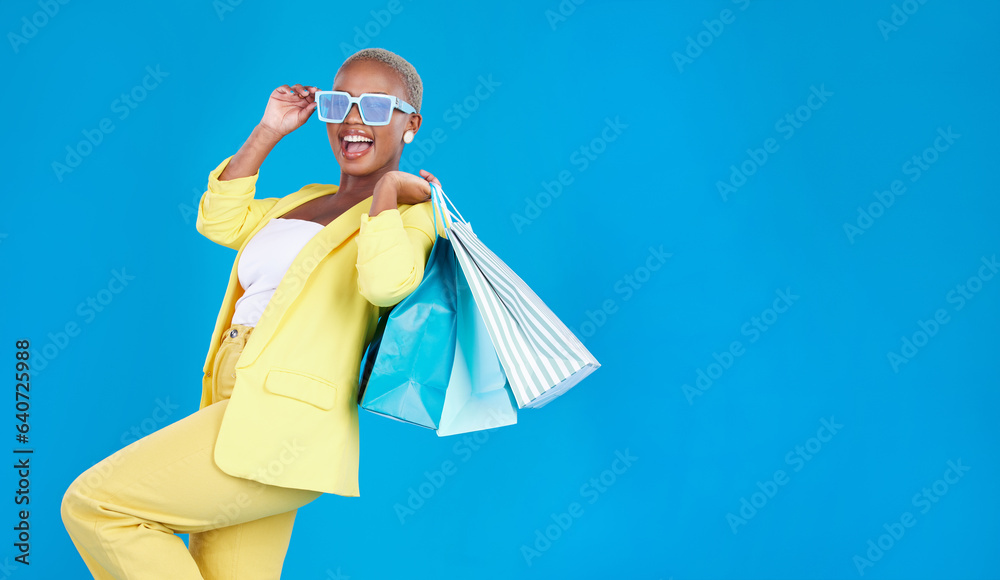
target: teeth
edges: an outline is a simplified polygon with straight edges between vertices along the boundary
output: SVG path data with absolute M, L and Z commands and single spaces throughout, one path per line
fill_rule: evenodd
M 370 138 L 359 135 L 346 135 L 342 140 L 349 142 L 374 142 Z

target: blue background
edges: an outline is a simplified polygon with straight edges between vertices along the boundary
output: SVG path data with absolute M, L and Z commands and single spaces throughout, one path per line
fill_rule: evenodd
M 130 429 L 146 434 L 197 410 L 203 360 L 235 253 L 197 234 L 194 213 L 210 170 L 237 150 L 259 119 L 272 88 L 296 81 L 328 88 L 345 56 L 368 45 L 388 48 L 414 63 L 424 82 L 423 128 L 404 155 L 404 168 L 432 170 L 483 241 L 509 264 L 581 338 L 604 366 L 544 409 L 522 411 L 517 425 L 478 434 L 480 439 L 449 438 L 363 412 L 360 499 L 325 495 L 299 512 L 284 578 L 327 578 L 995 578 L 1000 574 L 997 430 L 1000 278 L 980 266 L 1000 251 L 996 189 L 998 113 L 996 109 L 1000 8 L 991 3 L 706 1 L 676 2 L 365 3 L 203 2 L 163 4 L 70 2 L 46 19 L 38 2 L 3 3 L 5 188 L 0 247 L 6 278 L 1 342 L 12 367 L 16 338 L 53 357 L 35 356 L 30 422 L 32 565 L 16 570 L 18 579 L 87 576 L 58 516 L 61 494 L 76 475 L 119 448 Z M 337 183 L 340 175 L 321 122 L 314 118 L 279 145 L 262 168 L 258 197 L 283 196 L 311 182 Z M 71 172 L 52 169 L 105 117 L 114 125 Z M 412 514 L 396 514 L 447 460 L 457 467 Z M 135 277 L 100 312 L 79 308 L 107 287 L 116 270 Z M 148 67 L 163 73 L 125 118 L 116 98 L 142 83 Z M 16 507 L 11 499 L 1 516 L 3 553 L 12 563 Z M 865 555 L 907 511 L 915 523 L 886 550 Z M 879 213 L 875 192 L 888 191 L 895 179 L 907 188 Z M 719 189 L 742 164 L 750 175 L 725 196 Z M 579 515 L 565 532 L 547 526 L 571 508 Z M 163 423 L 152 418 L 160 401 L 178 405 Z M 918 333 L 939 311 L 944 321 L 929 338 Z M 568 184 L 554 198 L 543 193 L 562 173 Z M 22 44 L 23 18 L 44 23 Z M 896 366 L 905 338 L 922 345 Z M 756 492 L 782 470 L 771 498 Z M 57 336 L 70 322 L 81 330 L 67 341 Z M 17 480 L 8 468 L 2 488 L 13 494 Z M 928 159 L 914 182 L 913 155 Z M 773 311 L 780 290 L 796 297 Z M 948 461 L 969 467 L 956 481 Z M 959 303 L 959 285 L 979 290 Z M 13 380 L 6 413 L 14 423 Z M 935 503 L 913 497 L 927 487 Z M 634 457 L 624 470 L 615 452 Z

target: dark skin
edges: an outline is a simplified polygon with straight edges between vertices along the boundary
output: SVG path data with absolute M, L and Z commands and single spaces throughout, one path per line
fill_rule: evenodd
M 388 125 L 372 126 L 363 124 L 358 108 L 355 103 L 342 123 L 327 123 L 328 139 L 341 169 L 340 185 L 336 193 L 318 197 L 289 211 L 281 217 L 289 219 L 304 219 L 326 225 L 355 205 L 369 197 L 373 198 L 368 216 L 374 217 L 384 210 L 425 202 L 430 199 L 430 183 L 441 184 L 432 174 L 421 168 L 419 176 L 397 170 L 404 145 L 403 134 L 408 130 L 416 134 L 423 118 L 417 113 L 406 114 L 395 109 Z M 271 93 L 263 118 L 219 177 L 223 181 L 256 174 L 264 160 L 280 139 L 303 125 L 312 115 L 316 106 L 314 95 L 320 88 L 296 84 L 280 86 Z M 390 94 L 406 101 L 405 84 L 389 66 L 376 61 L 358 61 L 340 68 L 334 80 L 333 90 L 342 90 L 356 97 L 364 92 Z M 360 158 L 352 160 L 344 157 L 341 147 L 341 133 L 347 129 L 360 129 L 374 139 L 371 150 Z

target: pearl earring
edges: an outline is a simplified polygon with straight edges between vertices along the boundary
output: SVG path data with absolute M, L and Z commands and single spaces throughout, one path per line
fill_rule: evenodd
M 404 143 L 408 144 L 412 142 L 414 135 L 414 134 L 412 130 L 408 130 L 403 134 L 403 139 Z

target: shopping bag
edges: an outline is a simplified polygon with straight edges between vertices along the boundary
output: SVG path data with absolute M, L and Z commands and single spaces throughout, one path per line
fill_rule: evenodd
M 460 269 L 457 273 L 456 287 L 457 327 L 454 360 L 437 434 L 443 436 L 495 428 L 516 423 L 517 404 L 505 374 L 500 363 L 464 273 Z
M 468 282 L 519 408 L 540 408 L 569 389 L 602 366 L 575 335 L 513 271 L 481 242 L 456 208 L 454 216 L 445 206 L 446 226 L 461 270 Z M 441 197 L 450 203 L 442 190 Z
M 444 210 L 442 199 L 436 196 L 431 198 L 435 209 L 435 241 L 421 283 L 416 290 L 382 316 L 365 356 L 359 397 L 362 408 L 398 420 L 436 429 L 439 437 L 508 425 L 516 423 L 516 402 L 464 276 L 458 267 L 450 239 L 437 236 L 437 215 Z M 440 189 L 432 185 L 432 193 Z
M 367 350 L 360 385 L 360 404 L 363 409 L 399 420 L 433 429 L 437 428 L 444 405 L 455 353 L 457 312 L 455 289 L 457 266 L 450 240 L 436 236 L 421 282 L 413 292 L 381 316 L 374 337 Z

